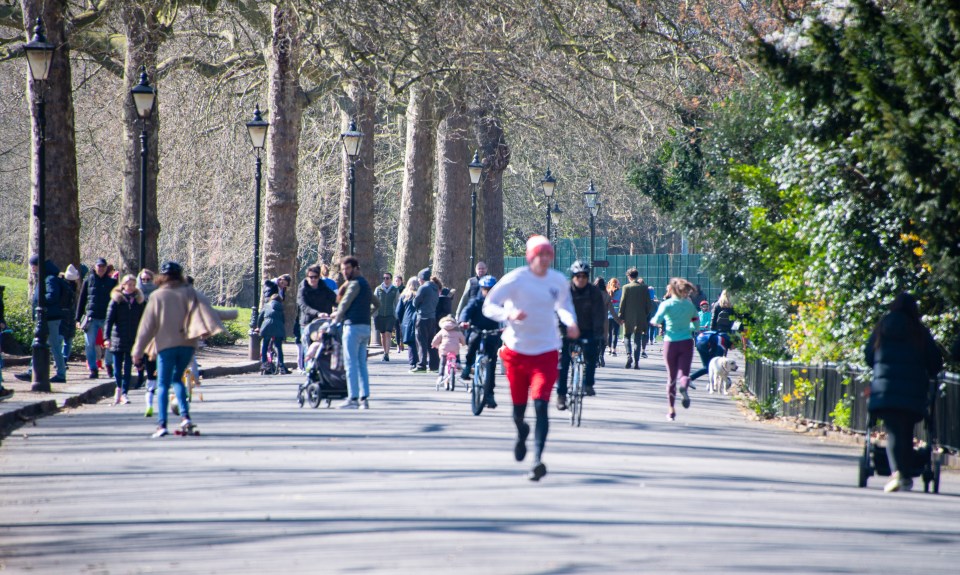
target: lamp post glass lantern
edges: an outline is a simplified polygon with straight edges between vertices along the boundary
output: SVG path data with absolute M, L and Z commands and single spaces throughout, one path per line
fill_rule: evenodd
M 563 211 L 555 200 L 553 208 L 550 212 L 550 219 L 553 224 L 555 238 L 552 239 L 555 249 L 555 255 L 559 245 L 559 224 Z M 554 261 L 554 268 L 559 266 L 558 258 L 555 256 Z
M 595 218 L 599 211 L 599 203 L 598 198 L 599 194 L 595 188 L 593 180 L 591 180 L 588 189 L 584 194 L 585 203 L 590 215 L 590 266 L 591 280 L 594 274 L 595 248 Z
M 351 118 L 347 132 L 341 133 L 341 141 L 349 160 L 350 209 L 349 241 L 350 255 L 355 255 L 355 237 L 354 233 L 355 225 L 355 163 L 359 153 L 360 146 L 362 142 L 363 134 L 357 130 L 355 119 Z
M 553 176 L 550 169 L 548 168 L 540 182 L 542 192 L 546 199 L 546 237 L 551 240 L 551 209 L 550 200 L 556 188 L 556 180 Z
M 49 74 L 55 46 L 46 40 L 42 18 L 37 17 L 32 39 L 23 45 L 27 60 L 31 79 L 35 84 L 36 103 L 37 143 L 37 189 L 36 202 L 32 207 L 38 230 L 37 247 L 38 271 L 35 278 L 35 288 L 37 296 L 37 303 L 35 311 L 36 322 L 32 347 L 32 392 L 51 392 L 49 372 L 50 348 L 48 340 L 50 332 L 46 317 L 45 278 L 45 235 L 46 231 L 45 214 L 46 205 L 45 196 L 45 129 L 46 125 L 44 91 L 43 82 L 47 80 Z
M 141 65 L 139 83 L 131 89 L 131 95 L 138 115 L 141 120 L 141 128 L 140 141 L 141 145 L 140 186 L 139 256 L 138 269 L 146 268 L 146 240 L 145 231 L 146 215 L 148 139 L 146 128 L 146 121 L 152 113 L 157 91 L 150 85 L 145 66 Z
M 480 182 L 483 168 L 483 164 L 479 158 L 479 151 L 476 150 L 472 160 L 468 166 L 472 186 L 471 201 L 471 244 L 470 269 L 473 270 L 475 266 L 476 254 L 476 219 L 477 197 L 477 188 Z
M 249 358 L 256 361 L 260 356 L 259 338 L 256 333 L 260 295 L 260 220 L 262 165 L 261 154 L 265 146 L 269 123 L 263 120 L 258 103 L 255 107 L 253 120 L 246 123 L 249 138 L 255 154 L 255 208 L 254 227 L 253 260 L 254 291 L 249 334 L 250 338 Z

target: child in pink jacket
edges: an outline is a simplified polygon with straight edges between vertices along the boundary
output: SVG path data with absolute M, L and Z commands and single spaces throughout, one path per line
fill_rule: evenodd
M 440 329 L 431 342 L 431 346 L 438 349 L 439 355 L 441 360 L 439 374 L 441 379 L 445 371 L 445 367 L 448 354 L 458 355 L 461 346 L 465 346 L 466 342 L 465 337 L 461 331 L 457 322 L 452 316 L 448 315 L 440 319 L 439 324 Z

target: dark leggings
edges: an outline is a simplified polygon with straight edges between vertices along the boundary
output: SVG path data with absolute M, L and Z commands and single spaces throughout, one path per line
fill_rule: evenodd
M 620 330 L 620 324 L 614 319 L 609 317 L 609 325 L 607 341 L 610 348 L 615 351 L 619 340 Z
M 282 343 L 275 338 L 263 338 L 261 346 L 261 362 L 266 364 L 267 358 L 267 354 L 271 340 L 275 343 L 276 355 L 275 362 L 279 370 L 284 366 L 284 361 L 282 347 Z
M 693 355 L 693 339 L 677 341 L 664 341 L 664 360 L 667 368 L 668 376 L 667 393 L 669 406 L 673 409 L 678 385 L 682 388 L 687 388 L 689 384 L 689 376 Z
M 887 443 L 886 448 L 891 469 L 891 473 L 902 470 L 902 477 L 907 478 L 913 476 L 913 433 L 915 424 L 918 420 L 918 415 L 909 411 L 894 409 L 877 410 L 876 415 L 882 419 L 887 433 Z
M 534 405 L 536 416 L 536 421 L 534 431 L 535 456 L 534 463 L 539 465 L 544 450 L 549 428 L 548 408 L 550 404 L 545 400 L 534 400 Z M 526 404 L 514 405 L 513 412 L 513 418 L 518 431 L 518 434 L 524 424 L 524 416 Z

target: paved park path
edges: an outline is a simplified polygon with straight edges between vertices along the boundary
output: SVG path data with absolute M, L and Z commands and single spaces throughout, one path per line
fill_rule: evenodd
M 149 439 L 155 421 L 142 418 L 142 391 L 133 392 L 131 406 L 111 407 L 106 401 L 57 414 L 17 430 L 0 445 L 0 570 L 4 573 L 280 573 L 536 573 L 960 573 L 960 476 L 945 473 L 940 495 L 882 493 L 883 478 L 873 478 L 867 490 L 855 488 L 857 447 L 820 442 L 773 426 L 746 421 L 730 399 L 693 392 L 693 406 L 667 422 L 661 359 L 656 352 L 637 370 L 623 370 L 620 357 L 598 371 L 598 396 L 587 400 L 582 428 L 571 428 L 565 413 L 551 407 L 551 433 L 544 459 L 550 472 L 539 484 L 524 478 L 530 462 L 513 462 L 509 395 L 500 377 L 499 409 L 472 417 L 465 392 L 435 392 L 432 376 L 408 374 L 405 363 L 370 361 L 373 390 L 370 411 L 298 408 L 294 398 L 299 376 L 218 378 L 203 385 L 205 401 L 194 404 L 194 418 L 204 433 L 201 437 Z

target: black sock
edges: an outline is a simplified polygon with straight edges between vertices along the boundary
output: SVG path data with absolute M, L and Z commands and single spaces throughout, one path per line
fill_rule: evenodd
M 548 411 L 548 402 L 544 400 L 534 400 L 534 404 L 536 415 L 535 438 L 535 463 L 540 463 L 542 453 L 544 449 L 549 426 Z

